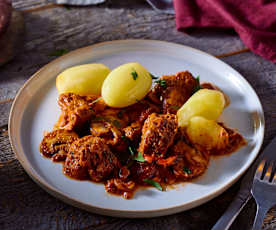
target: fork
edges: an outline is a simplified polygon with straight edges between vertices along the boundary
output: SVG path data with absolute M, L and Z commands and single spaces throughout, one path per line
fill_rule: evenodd
M 270 208 L 276 204 L 276 165 L 275 161 L 262 160 L 258 166 L 258 167 L 256 171 L 251 192 L 257 204 L 257 211 L 252 230 L 257 230 L 261 229 L 263 221 L 267 212 Z

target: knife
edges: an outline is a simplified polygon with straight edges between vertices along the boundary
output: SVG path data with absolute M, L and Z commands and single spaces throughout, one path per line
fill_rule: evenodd
M 256 169 L 260 162 L 262 160 L 265 158 L 269 160 L 276 160 L 276 155 L 274 152 L 276 148 L 276 136 L 272 141 L 259 156 L 256 160 L 255 162 L 246 173 L 243 178 L 241 182 L 241 187 L 233 201 L 211 230 L 228 230 L 240 212 L 247 203 L 251 198 L 252 196 L 250 191 L 251 191 L 252 184 Z

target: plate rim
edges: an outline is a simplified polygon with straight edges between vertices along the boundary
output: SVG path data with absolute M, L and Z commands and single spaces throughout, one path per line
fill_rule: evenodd
M 8 124 L 9 128 L 8 132 L 9 136 L 9 139 L 12 149 L 23 168 L 32 179 L 37 184 L 50 194 L 66 203 L 81 209 L 99 214 L 117 217 L 138 218 L 147 218 L 167 215 L 176 213 L 181 211 L 188 210 L 207 202 L 216 197 L 225 191 L 231 186 L 245 173 L 255 160 L 259 153 L 264 140 L 265 126 L 265 120 L 263 107 L 259 96 L 251 85 L 241 74 L 228 64 L 210 54 L 195 48 L 177 43 L 159 40 L 141 39 L 124 39 L 126 40 L 105 41 L 73 50 L 68 53 L 49 62 L 33 74 L 22 86 L 17 93 L 11 107 Z M 14 123 L 16 107 L 20 96 L 24 93 L 25 88 L 34 80 L 39 78 L 39 74 L 50 66 L 69 56 L 74 56 L 80 52 L 109 44 L 124 43 L 130 43 L 133 42 L 139 42 L 158 43 L 166 45 L 172 45 L 181 47 L 187 49 L 189 49 L 202 55 L 204 55 L 228 67 L 238 75 L 252 90 L 258 100 L 260 107 L 259 115 L 261 126 L 259 131 L 260 133 L 261 140 L 255 149 L 256 154 L 249 164 L 242 170 L 238 176 L 221 188 L 215 191 L 210 194 L 193 201 L 183 204 L 172 206 L 174 207 L 146 210 L 124 210 L 104 208 L 85 203 L 82 201 L 71 197 L 65 194 L 48 183 L 33 169 L 31 164 L 29 165 L 23 160 L 21 154 L 25 155 L 24 151 L 18 151 L 14 137 L 15 131 Z M 187 208 L 184 206 L 190 206 Z

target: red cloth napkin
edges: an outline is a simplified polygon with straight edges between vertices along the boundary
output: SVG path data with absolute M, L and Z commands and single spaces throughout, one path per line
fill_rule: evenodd
M 178 29 L 183 29 L 191 27 L 202 27 L 233 28 L 239 35 L 244 44 L 254 52 L 259 55 L 276 63 L 276 0 L 174 0 L 174 5 L 176 16 L 176 24 Z

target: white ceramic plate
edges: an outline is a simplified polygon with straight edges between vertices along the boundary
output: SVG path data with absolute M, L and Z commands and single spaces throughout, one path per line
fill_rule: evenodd
M 233 184 L 245 171 L 256 157 L 263 141 L 264 129 L 264 117 L 262 107 L 256 94 L 252 88 L 242 76 L 228 65 L 210 55 L 195 49 L 185 46 L 166 42 L 146 40 L 122 40 L 102 43 L 79 49 L 59 58 L 45 66 L 30 78 L 18 93 L 12 107 L 9 123 L 10 140 L 18 159 L 27 172 L 40 186 L 53 195 L 72 205 L 97 213 L 114 216 L 138 218 L 166 215 L 193 208 L 211 199 L 220 194 Z M 62 170 L 62 164 L 54 163 L 40 155 L 38 148 L 45 130 L 50 131 L 57 120 L 60 112 L 57 103 L 58 92 L 55 87 L 55 78 L 62 71 L 71 66 L 87 63 L 96 63 L 104 63 L 112 69 L 126 62 L 138 62 L 145 66 L 150 72 L 157 76 L 165 74 L 173 74 L 180 71 L 188 70 L 195 76 L 200 75 L 201 81 L 207 81 L 217 84 L 230 98 L 231 104 L 223 113 L 221 120 L 225 122 L 228 127 L 235 128 L 247 139 L 249 145 L 230 155 L 211 159 L 207 172 L 199 178 L 189 183 L 183 183 L 165 192 L 161 192 L 154 188 L 139 190 L 131 200 L 125 200 L 118 196 L 114 196 L 106 193 L 103 185 L 90 182 L 73 180 L 63 175 Z

